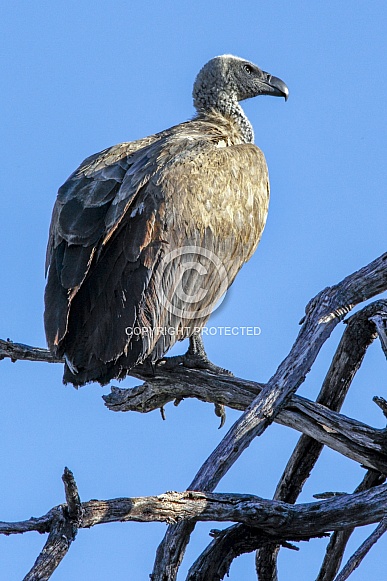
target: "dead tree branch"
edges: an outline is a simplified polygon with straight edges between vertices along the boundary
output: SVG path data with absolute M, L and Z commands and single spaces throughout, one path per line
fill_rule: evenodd
M 114 411 L 131 411 L 148 412 L 161 407 L 174 400 L 180 401 L 185 398 L 194 397 L 202 401 L 216 403 L 244 411 L 261 392 L 264 384 L 228 376 L 217 376 L 209 372 L 183 368 L 169 372 L 161 367 L 156 370 L 156 376 L 139 387 L 128 389 L 113 387 L 111 393 L 103 397 L 108 408 Z M 387 471 L 386 431 L 373 428 L 358 421 L 336 413 L 319 404 L 294 394 L 275 419 L 276 422 L 301 432 L 306 435 L 340 453 L 370 468 L 383 472 Z M 9 357 L 22 353 L 21 344 L 9 342 L 6 348 Z M 36 350 L 39 362 L 44 359 L 42 354 L 45 350 L 29 346 L 25 346 L 28 359 L 32 361 L 32 355 Z M 133 373 L 136 377 L 147 377 L 145 372 L 140 365 Z M 384 300 L 377 303 L 385 304 Z
M 59 363 L 64 363 L 63 359 L 55 357 L 49 350 L 37 347 L 34 347 L 20 343 L 15 343 L 9 339 L 5 340 L 0 339 L 0 360 L 7 358 L 10 358 L 12 362 L 16 362 L 18 360 L 26 360 L 38 362 Z
M 348 528 L 343 530 L 334 532 L 331 536 L 330 541 L 327 547 L 325 557 L 316 581 L 333 581 L 339 569 L 347 543 L 355 528 Z M 386 477 L 374 471 L 367 471 L 360 485 L 356 488 L 355 493 L 363 491 L 379 485 L 385 481 Z
M 372 319 L 375 314 L 386 313 L 387 301 L 376 301 L 348 319 L 346 329 L 337 349 L 317 400 L 322 405 L 339 410 L 343 402 L 355 374 L 361 364 L 367 349 L 376 336 L 375 329 Z M 294 503 L 319 456 L 325 442 L 314 431 L 313 438 L 303 435 L 297 445 L 278 485 L 274 499 Z M 253 531 L 244 525 L 237 525 L 223 531 L 221 537 L 215 539 L 206 550 L 208 554 L 207 565 L 211 571 L 218 567 L 222 570 L 222 561 L 225 557 L 221 546 L 229 546 L 235 536 L 239 538 L 239 546 L 245 546 L 254 536 Z M 278 578 L 276 562 L 281 542 L 264 542 L 257 554 L 257 571 L 260 581 L 274 581 Z M 329 556 L 330 565 L 324 562 L 324 575 L 320 580 L 329 581 L 337 572 L 339 563 L 333 575 L 328 577 L 328 566 L 334 567 L 333 562 L 339 558 L 338 554 L 339 546 L 344 552 L 345 546 L 344 539 L 348 539 L 353 529 L 335 532 L 331 541 L 335 549 Z M 385 478 L 377 472 L 370 470 L 357 492 L 384 482 Z M 343 435 L 342 428 L 346 418 L 337 414 L 337 418 L 343 418 L 337 422 L 337 431 L 325 416 L 321 425 L 329 432 L 335 432 L 341 440 Z M 199 557 L 197 564 L 205 579 L 209 571 Z M 297 406 L 304 403 L 303 399 L 293 395 L 290 402 L 297 402 Z M 304 431 L 301 418 L 297 418 L 298 428 Z M 277 421 L 281 422 L 285 409 L 277 417 Z M 191 569 L 194 580 L 196 570 L 194 565 Z M 313 409 L 316 404 L 309 403 Z M 324 412 L 331 413 L 324 407 Z M 292 409 L 292 403 L 287 406 Z M 231 564 L 231 556 L 228 563 Z
M 295 391 L 305 379 L 321 348 L 336 326 L 355 305 L 387 289 L 387 253 L 334 286 L 325 289 L 310 302 L 299 334 L 290 352 L 267 384 L 183 368 L 173 371 L 157 366 L 155 377 L 149 378 L 149 372 L 140 365 L 131 374 L 145 381 L 144 385 L 128 390 L 113 388 L 112 393 L 104 397 L 107 408 L 116 411 L 134 410 L 144 412 L 163 407 L 168 401 L 192 397 L 245 411 L 199 470 L 187 492 L 144 498 L 128 498 L 81 503 L 73 476 L 66 468 L 64 476 L 66 504 L 55 507 L 44 516 L 17 523 L 0 523 L 0 534 L 18 534 L 34 530 L 49 535 L 45 546 L 26 579 L 48 579 L 66 553 L 78 529 L 108 522 L 136 520 L 141 522 L 160 521 L 172 523 L 158 549 L 152 577 L 154 581 L 174 581 L 195 521 L 225 521 L 239 523 L 222 532 L 213 534 L 214 540 L 191 568 L 188 579 L 221 579 L 236 556 L 248 550 L 260 549 L 257 567 L 261 581 L 276 580 L 276 556 L 279 546 L 292 547 L 288 541 L 308 539 L 334 530 L 337 540 L 344 530 L 380 521 L 376 530 L 339 575 L 345 575 L 364 555 L 385 530 L 385 505 L 387 498 L 387 485 L 381 485 L 387 472 L 386 430 L 378 430 L 342 415 L 339 411 L 354 375 L 361 364 L 365 351 L 378 332 L 383 348 L 386 344 L 387 301 L 378 301 L 351 317 L 317 401 L 313 402 L 295 395 Z M 212 493 L 219 481 L 256 436 L 260 436 L 273 420 L 300 431 L 303 435 L 288 464 L 272 501 L 253 496 Z M 363 483 L 356 493 L 307 504 L 294 504 L 305 480 L 316 462 L 324 444 L 369 468 L 367 486 Z M 61 362 L 46 350 L 0 339 L 0 359 Z M 344 547 L 342 538 L 338 548 L 326 555 L 332 570 L 336 571 Z
M 376 429 L 360 422 L 330 410 L 323 405 L 295 395 L 290 397 L 289 401 L 275 419 L 276 422 L 301 432 L 336 451 L 375 470 L 387 471 L 386 430 Z M 192 396 L 207 402 L 218 402 L 238 410 L 246 409 L 262 388 L 260 384 L 236 378 L 217 377 L 205 372 L 190 370 L 182 370 L 173 374 L 179 376 L 176 381 L 174 377 L 164 380 L 157 377 L 150 382 L 131 389 L 112 388 L 112 393 L 103 397 L 109 410 L 122 411 L 134 410 L 140 411 L 160 408 L 160 402 L 166 398 L 170 401 L 175 398 L 179 400 Z M 195 378 L 195 384 L 188 383 Z M 191 394 L 188 392 L 191 384 Z M 222 388 L 226 385 L 227 391 Z
M 384 517 L 372 534 L 366 539 L 355 553 L 354 553 L 338 576 L 336 577 L 335 581 L 345 581 L 358 566 L 372 547 L 387 530 L 387 517 Z
M 305 318 L 298 336 L 290 352 L 259 395 L 229 431 L 201 468 L 189 487 L 190 489 L 213 490 L 220 480 L 256 436 L 260 436 L 275 418 L 304 380 L 315 360 L 322 346 L 340 320 L 357 304 L 387 289 L 387 252 L 370 264 L 349 276 L 335 286 L 324 289 L 307 306 Z M 170 527 L 158 549 L 153 572 L 153 581 L 171 581 L 175 579 L 193 528 L 192 524 L 179 524 Z
M 306 537 L 299 537 L 289 538 L 289 536 L 283 536 L 279 532 L 279 536 L 275 536 L 263 533 L 260 529 L 256 528 L 248 527 L 244 525 L 233 525 L 227 529 L 227 532 L 215 530 L 210 532 L 214 540 L 202 553 L 189 570 L 186 581 L 220 581 L 228 575 L 232 561 L 243 553 L 248 553 L 274 543 L 289 548 L 295 548 L 289 546 L 289 540 L 296 542 L 310 540 Z M 245 534 L 240 534 L 242 526 L 245 528 Z
M 285 544 L 288 540 L 301 540 L 323 535 L 329 530 L 340 530 L 345 527 L 355 527 L 380 521 L 384 517 L 387 498 L 387 485 L 381 485 L 365 491 L 349 495 L 342 495 L 325 500 L 304 504 L 294 505 L 277 501 L 266 500 L 253 495 L 210 493 L 192 491 L 178 492 L 169 492 L 158 496 L 96 500 L 80 503 L 74 479 L 70 471 L 66 469 L 63 477 L 66 482 L 67 497 L 71 497 L 70 503 L 52 508 L 45 516 L 15 523 L 0 523 L 0 534 L 19 534 L 32 531 L 49 532 L 47 542 L 33 567 L 24 579 L 31 581 L 48 579 L 66 554 L 79 528 L 87 528 L 100 524 L 111 522 L 164 522 L 195 521 L 241 522 L 258 530 L 252 532 L 250 542 L 244 541 L 243 550 L 263 545 L 274 540 Z M 241 540 L 233 548 L 235 554 L 242 549 Z
M 16 523 L 16 528 L 12 531 L 12 525 L 7 529 L 7 523 L 0 523 L 0 533 L 9 534 L 17 532 L 26 532 L 26 530 L 38 530 L 38 532 L 44 532 L 49 531 L 49 535 L 43 548 L 34 565 L 23 581 L 45 581 L 49 579 L 67 553 L 72 542 L 75 538 L 79 527 L 82 523 L 82 510 L 77 488 L 72 472 L 66 467 L 62 478 L 65 488 L 65 493 L 67 504 L 53 508 L 46 516 L 39 519 L 31 519 L 22 523 Z M 45 530 L 42 530 L 42 523 L 45 522 Z M 35 524 L 38 528 L 31 528 Z M 5 525 L 4 530 L 2 530 L 2 525 Z
M 363 360 L 367 349 L 377 335 L 372 318 L 387 311 L 387 301 L 376 301 L 355 314 L 346 321 L 347 326 L 336 351 L 316 401 L 330 410 L 340 411 L 353 379 Z M 319 457 L 325 442 L 318 438 L 313 434 L 304 431 L 292 455 L 278 484 L 274 495 L 274 499 L 292 503 L 296 502 L 306 480 L 309 476 Z M 277 557 L 280 546 L 266 547 L 257 553 L 256 566 L 258 577 L 261 581 L 274 581 L 277 577 Z M 331 424 L 325 423 L 325 428 L 329 430 L 335 429 Z M 342 434 L 338 437 L 341 441 Z

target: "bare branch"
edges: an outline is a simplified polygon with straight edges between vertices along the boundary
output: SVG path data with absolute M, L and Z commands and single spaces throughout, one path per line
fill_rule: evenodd
M 387 252 L 373 262 L 346 278 L 338 284 L 322 291 L 308 304 L 306 316 L 299 334 L 289 354 L 257 398 L 229 431 L 201 468 L 189 488 L 205 490 L 212 490 L 254 438 L 262 434 L 304 380 L 319 352 L 322 346 L 342 317 L 346 314 L 357 304 L 387 289 Z M 176 525 L 168 530 L 157 552 L 152 581 L 171 581 L 175 578 L 193 527 Z
M 301 432 L 336 451 L 375 470 L 387 471 L 387 452 L 385 448 L 386 434 L 385 430 L 376 429 L 330 410 L 324 406 L 299 396 L 292 396 L 285 408 L 281 410 L 275 420 L 278 423 Z M 176 373 L 179 377 L 173 387 L 167 379 L 165 385 L 158 377 L 153 381 L 131 389 L 112 388 L 112 393 L 104 397 L 110 409 L 121 410 L 136 409 L 138 412 L 141 408 L 147 411 L 152 407 L 158 408 L 160 401 L 166 397 L 171 400 L 178 396 L 179 399 L 189 397 L 189 389 L 192 384 L 191 396 L 204 401 L 222 400 L 228 406 L 237 409 L 245 408 L 261 390 L 260 384 L 236 378 L 229 379 L 214 377 L 212 381 L 212 387 L 207 386 L 209 373 L 189 370 L 183 370 Z M 187 375 L 191 378 L 184 381 L 180 378 Z M 227 384 L 227 391 L 223 388 Z
M 337 407 L 341 404 L 349 387 L 353 377 L 360 365 L 367 348 L 375 336 L 375 326 L 367 320 L 372 314 L 386 308 L 386 301 L 379 301 L 367 307 L 349 319 L 347 328 L 340 343 L 318 399 L 319 403 L 325 403 Z M 294 503 L 304 482 L 317 459 L 322 446 L 310 438 L 304 436 L 300 440 L 277 489 L 275 498 Z M 276 562 L 276 555 L 280 546 L 266 543 L 258 558 L 257 567 L 260 580 L 269 580 L 273 581 L 277 579 Z M 243 525 L 229 528 L 231 536 L 235 537 L 237 527 L 239 536 L 251 538 L 251 531 Z M 211 565 L 208 561 L 209 566 L 214 567 L 214 555 L 217 551 L 214 546 Z M 220 560 L 226 557 L 218 550 Z M 227 543 L 227 539 L 222 538 L 222 543 Z M 323 424 L 329 430 L 326 420 Z M 291 401 L 298 400 L 295 396 Z M 224 530 L 223 537 L 228 533 Z M 277 419 L 281 418 L 282 411 Z M 218 543 L 217 538 L 213 545 Z
M 66 466 L 62 478 L 65 488 L 65 492 L 68 514 L 69 518 L 73 523 L 76 528 L 80 527 L 82 523 L 83 517 L 83 511 L 77 487 L 73 474 Z M 74 532 L 75 537 L 76 532 Z
M 33 517 L 27 520 L 18 522 L 0 522 L 0 534 L 8 535 L 15 534 L 21 534 L 34 531 L 41 533 L 41 534 L 50 532 L 50 528 L 53 520 L 56 516 L 55 509 L 49 511 L 46 515 L 37 518 Z
M 369 318 L 387 310 L 387 300 L 375 301 L 348 319 L 346 329 L 331 365 L 316 404 L 297 396 L 292 396 L 284 409 L 280 411 L 275 421 L 281 424 L 300 431 L 312 438 L 300 439 L 299 449 L 292 461 L 295 465 L 292 475 L 284 477 L 286 482 L 291 482 L 298 491 L 318 457 L 321 450 L 321 445 L 309 457 L 309 448 L 317 446 L 315 440 L 371 468 L 386 472 L 385 435 L 384 430 L 377 430 L 329 410 L 325 406 L 335 409 L 340 408 L 354 376 L 360 366 L 367 348 L 376 336 L 375 325 Z M 103 397 L 108 408 L 115 411 L 125 411 L 132 410 L 147 412 L 165 404 L 174 399 L 181 400 L 188 397 L 194 397 L 203 401 L 218 403 L 237 409 L 246 409 L 262 390 L 262 384 L 233 377 L 217 376 L 207 372 L 182 368 L 171 374 L 159 367 L 156 372 L 156 377 L 142 385 L 131 389 L 112 388 L 111 394 Z M 304 467 L 301 475 L 298 462 L 305 462 L 305 457 L 310 458 L 310 468 Z M 298 473 L 299 485 L 295 479 L 294 471 Z
M 112 522 L 176 522 L 185 520 L 225 522 L 240 522 L 259 529 L 268 536 L 295 539 L 318 536 L 332 530 L 340 530 L 346 527 L 355 527 L 378 522 L 384 517 L 387 498 L 387 485 L 384 484 L 362 492 L 334 497 L 309 503 L 295 505 L 273 500 L 267 500 L 254 495 L 219 493 L 207 493 L 195 491 L 169 492 L 157 496 L 122 498 L 107 500 L 92 500 L 82 503 L 83 518 L 80 528 L 89 528 L 96 525 Z M 74 539 L 73 529 L 69 535 L 63 521 L 73 527 L 68 515 L 67 505 L 58 505 L 43 517 L 17 523 L 0 523 L 0 534 L 19 534 L 28 531 L 36 530 L 42 532 L 41 524 L 44 520 L 50 527 L 50 535 L 65 530 L 68 544 Z
M 73 533 L 73 527 L 64 511 L 64 507 L 58 507 L 50 511 L 52 516 L 50 532 L 47 540 L 42 550 L 30 572 L 26 575 L 23 581 L 45 581 L 49 579 L 64 557 L 69 549 L 71 543 L 74 538 Z
M 56 357 L 48 350 L 42 348 L 34 347 L 20 343 L 15 343 L 9 339 L 5 340 L 0 339 L 0 359 L 9 358 L 14 362 L 21 360 L 38 361 L 52 363 L 64 363 L 64 360 Z
M 231 407 L 243 411 L 261 391 L 263 384 L 236 378 L 214 375 L 210 372 L 182 368 L 171 372 L 158 367 L 154 378 L 140 386 L 130 389 L 112 387 L 112 393 L 103 397 L 108 408 L 114 411 L 134 411 L 146 412 L 163 407 L 167 402 L 192 397 L 208 402 Z M 337 442 L 336 432 L 340 432 L 340 425 L 346 425 L 346 417 L 330 415 L 321 407 L 318 411 L 312 402 L 294 396 L 285 410 L 281 412 L 275 421 L 308 434 L 313 434 L 313 437 L 334 449 L 370 467 L 383 469 L 384 459 L 380 458 L 373 461 L 367 457 L 368 449 L 378 448 L 383 435 L 364 425 L 349 423 L 346 431 L 347 435 L 357 425 L 361 440 L 344 438 L 344 442 Z M 47 350 L 12 342 L 0 341 L 4 351 L 6 345 L 6 355 L 16 361 L 16 358 L 40 361 L 46 361 L 62 363 L 61 359 L 55 359 Z M 139 365 L 132 373 L 137 377 L 145 377 L 147 372 Z M 356 452 L 351 449 L 356 442 L 359 448 Z
M 0 523 L 0 532 L 6 534 L 25 532 L 28 530 L 38 530 L 38 532 L 45 532 L 49 529 L 49 536 L 41 552 L 30 571 L 23 580 L 26 581 L 45 581 L 49 579 L 64 557 L 67 553 L 72 542 L 75 538 L 79 527 L 82 523 L 82 519 L 83 511 L 78 493 L 77 487 L 72 472 L 66 467 L 62 477 L 65 487 L 65 492 L 67 504 L 55 507 L 46 515 L 40 519 L 33 519 L 19 523 Z M 31 528 L 35 524 L 36 528 Z M 43 521 L 44 525 L 45 530 L 43 530 Z
M 383 351 L 387 358 L 387 314 L 386 312 L 382 314 L 377 314 L 371 318 L 375 325 L 378 333 Z
M 223 531 L 211 531 L 211 534 L 215 539 L 202 553 L 189 570 L 186 581 L 220 581 L 228 574 L 232 561 L 237 557 L 244 553 L 251 552 L 272 543 L 280 544 L 284 546 L 289 546 L 287 542 L 289 537 L 280 535 L 275 537 L 271 535 L 263 533 L 261 530 L 243 525 L 233 525 L 227 529 L 227 534 Z M 296 541 L 309 540 L 309 538 L 301 537 L 296 537 L 289 540 Z M 246 529 L 246 534 L 241 534 L 241 528 Z
M 326 550 L 326 554 L 318 576 L 316 581 L 332 581 L 337 573 L 339 569 L 347 543 L 355 528 L 347 528 L 340 531 L 335 531 L 331 536 L 331 538 Z M 386 477 L 377 472 L 368 470 L 364 478 L 354 492 L 360 492 L 382 484 L 386 479 Z
M 382 411 L 384 416 L 387 418 L 387 400 L 385 400 L 385 398 L 377 396 L 375 396 L 374 395 L 373 400 L 378 406 Z
M 263 384 L 238 378 L 225 376 L 217 376 L 209 372 L 182 368 L 171 372 L 159 367 L 156 371 L 156 376 L 142 385 L 131 389 L 112 387 L 111 393 L 103 397 L 108 408 L 115 411 L 127 411 L 132 410 L 146 412 L 163 407 L 168 401 L 179 400 L 190 397 L 194 397 L 203 401 L 224 405 L 240 410 L 246 409 L 261 391 Z M 276 422 L 301 432 L 336 451 L 370 468 L 381 471 L 387 471 L 387 457 L 385 451 L 385 430 L 377 430 L 357 421 L 328 410 L 324 407 L 299 396 L 291 396 L 288 403 L 275 419 Z M 22 352 L 30 355 L 37 350 L 39 361 L 43 359 L 44 349 L 30 347 L 24 352 L 19 349 L 19 344 L 11 343 L 16 351 L 8 351 L 9 355 Z M 146 377 L 145 371 L 140 365 L 132 372 L 138 377 Z
M 387 530 L 387 517 L 384 517 L 378 526 L 374 531 L 351 557 L 343 569 L 336 578 L 335 581 L 345 581 L 358 566 L 372 547 Z
M 374 315 L 387 311 L 387 301 L 375 301 L 351 317 L 346 321 L 347 326 L 338 346 L 317 399 L 318 403 L 336 411 L 340 410 L 354 377 L 362 362 L 367 349 L 376 336 L 375 326 L 370 320 Z M 318 438 L 315 432 L 303 430 L 304 434 L 299 440 L 280 480 L 274 495 L 275 499 L 293 503 L 297 500 L 305 481 L 309 476 L 319 457 L 323 447 L 324 439 Z M 277 557 L 280 546 L 267 546 L 256 554 L 256 569 L 260 581 L 277 581 Z M 323 422 L 324 429 L 328 431 L 335 430 L 331 422 Z M 337 435 L 341 441 L 343 435 L 340 428 Z
M 228 572 L 233 559 L 243 553 L 259 549 L 263 552 L 267 548 L 272 548 L 281 545 L 286 546 L 285 540 L 307 540 L 312 537 L 298 536 L 291 537 L 288 533 L 283 534 L 281 527 L 274 533 L 263 532 L 261 528 L 253 528 L 243 524 L 239 524 L 213 534 L 214 540 L 203 552 L 191 568 L 186 581 L 205 581 L 209 579 L 216 581 L 223 579 Z M 379 474 L 368 472 L 363 482 L 357 490 L 365 490 L 386 479 Z M 262 567 L 259 572 L 259 580 L 268 578 L 274 579 L 277 577 L 276 562 L 266 570 Z M 345 538 L 348 530 L 350 536 L 354 528 L 338 529 L 331 537 L 338 539 Z M 321 576 L 321 580 L 328 581 L 334 578 L 329 575 L 329 570 L 325 570 L 328 576 Z M 355 495 L 342 495 L 333 498 L 347 500 Z M 276 552 L 268 551 L 268 557 L 276 558 Z M 271 563 L 267 558 L 262 565 Z M 304 533 L 304 528 L 300 528 L 300 532 Z

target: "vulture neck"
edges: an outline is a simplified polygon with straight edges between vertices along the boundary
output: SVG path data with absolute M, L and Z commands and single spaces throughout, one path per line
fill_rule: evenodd
M 205 107 L 197 112 L 200 114 L 208 114 L 214 110 L 218 112 L 227 118 L 231 118 L 238 127 L 240 129 L 242 141 L 246 143 L 254 143 L 254 132 L 251 124 L 237 100 L 222 100 L 213 105 L 208 111 Z
M 250 143 L 254 142 L 254 133 L 253 128 L 250 122 L 239 103 L 236 100 L 235 102 L 231 102 L 229 107 L 225 109 L 225 111 L 220 110 L 222 114 L 231 117 L 237 124 L 240 128 L 242 135 L 243 142 Z

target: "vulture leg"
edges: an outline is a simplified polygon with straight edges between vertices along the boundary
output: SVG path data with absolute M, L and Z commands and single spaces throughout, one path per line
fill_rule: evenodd
M 163 358 L 162 361 L 166 369 L 172 369 L 180 365 L 182 365 L 189 368 L 204 369 L 208 370 L 214 373 L 225 375 L 232 375 L 231 372 L 221 367 L 216 365 L 210 361 L 206 353 L 202 337 L 200 333 L 192 335 L 189 339 L 189 347 L 187 351 L 184 355 L 181 355 Z

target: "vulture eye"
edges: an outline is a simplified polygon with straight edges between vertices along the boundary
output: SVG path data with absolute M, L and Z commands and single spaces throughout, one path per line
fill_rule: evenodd
M 253 72 L 253 68 L 250 65 L 246 64 L 242 66 L 244 67 L 243 68 L 245 72 L 249 75 Z

